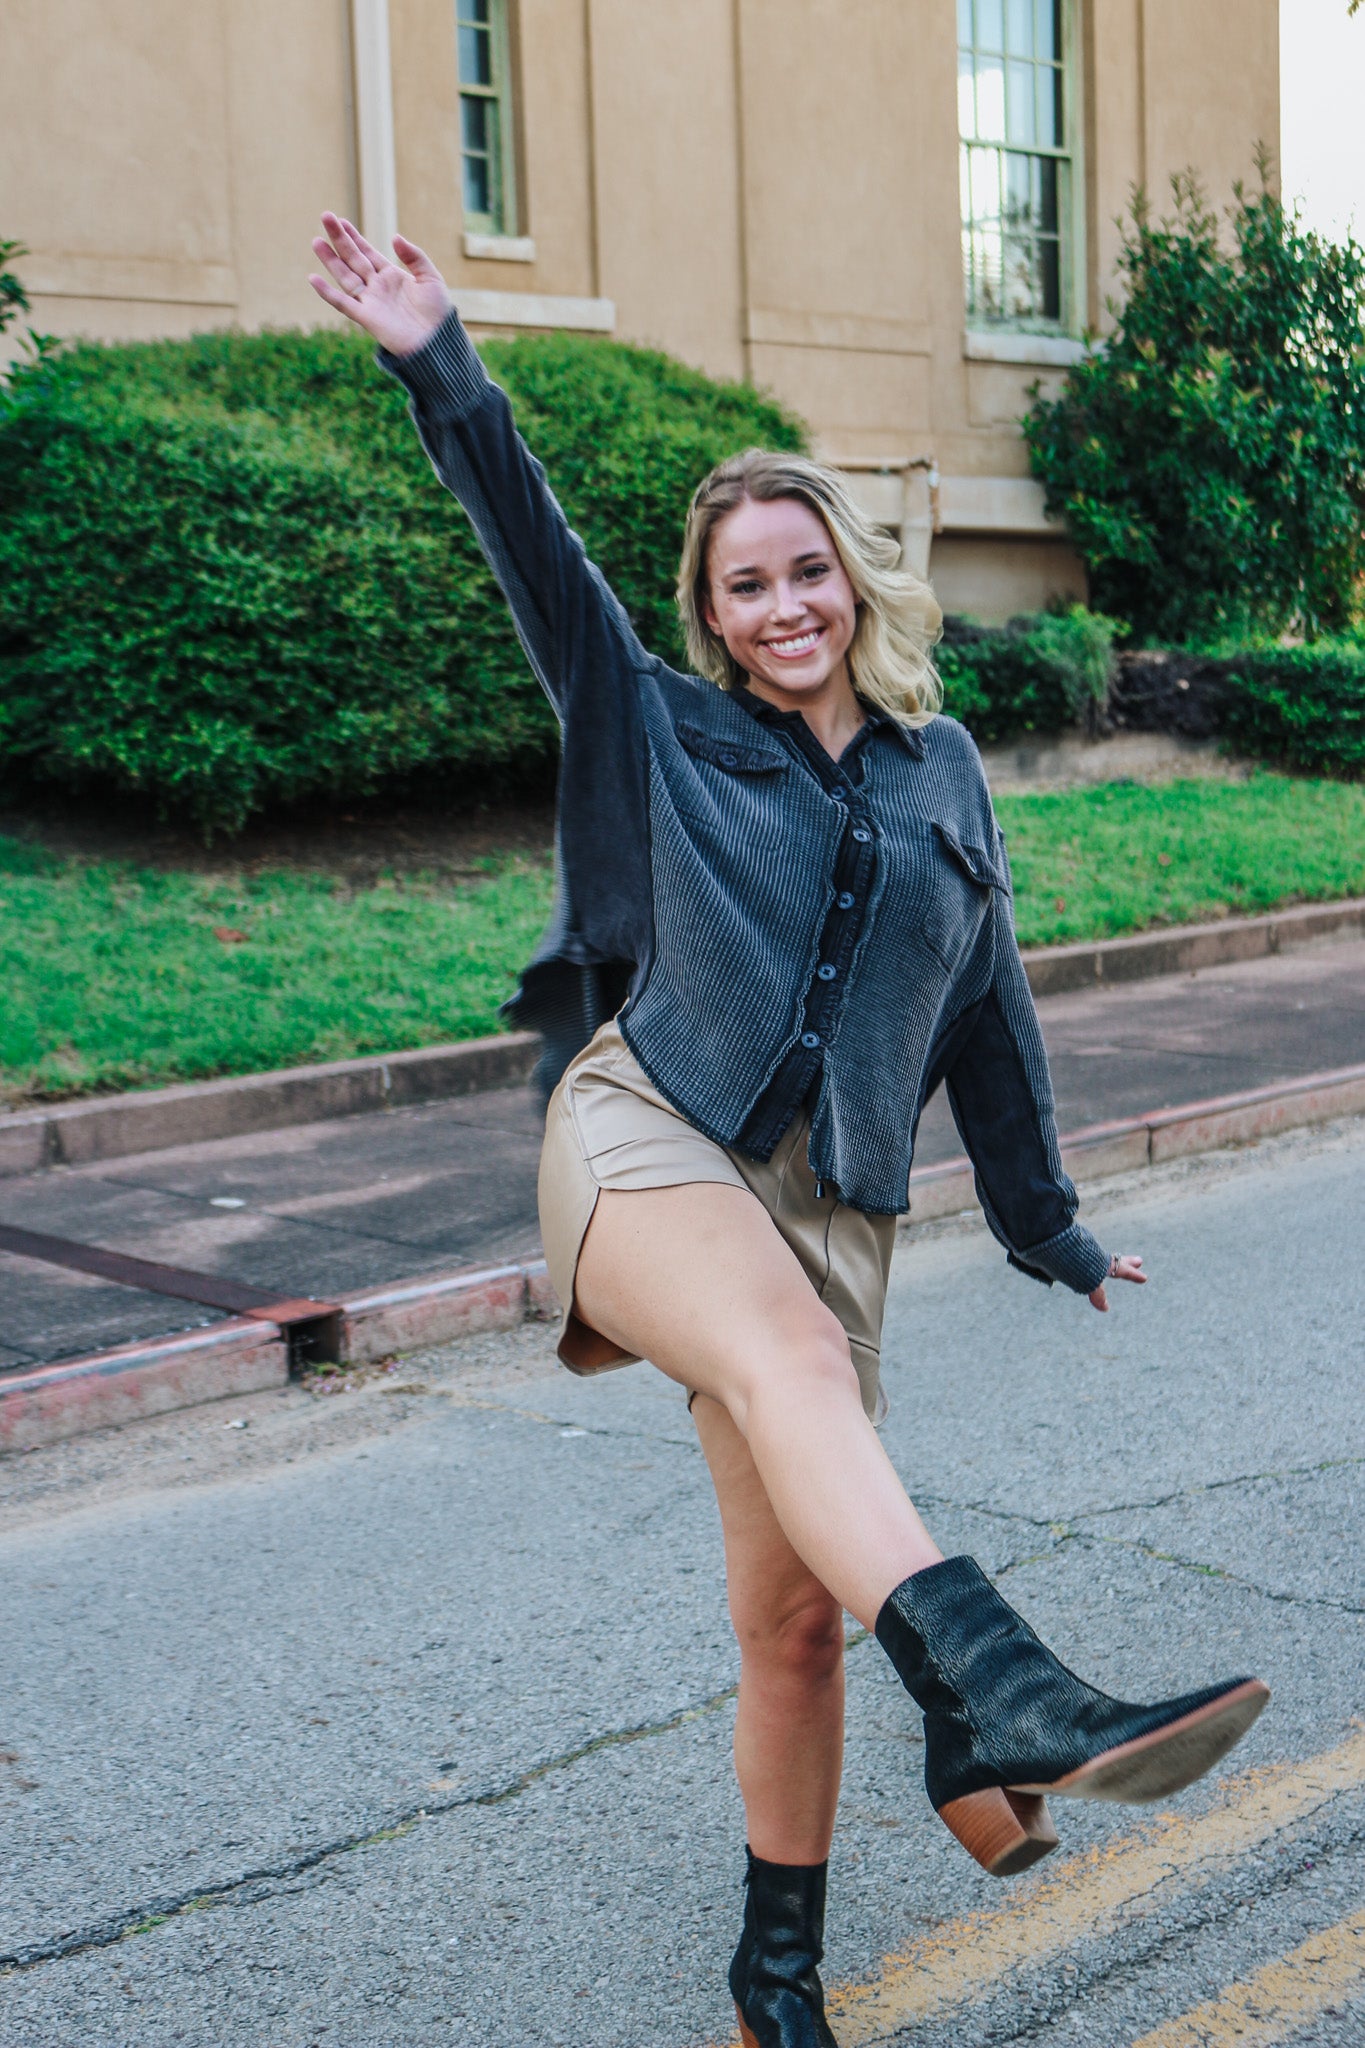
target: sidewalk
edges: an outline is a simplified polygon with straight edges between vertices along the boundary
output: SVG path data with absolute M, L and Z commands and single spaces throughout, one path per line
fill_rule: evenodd
M 492 1263 L 530 1252 L 536 1245 L 535 1180 L 540 1118 L 527 1089 L 519 1087 L 15 1177 L 0 1182 L 0 1222 L 326 1302 L 473 1262 Z M 1365 1062 L 1365 940 L 1353 940 L 1203 971 L 1040 998 L 1039 1011 L 1051 1056 L 1062 1132 Z M 18 1370 L 173 1331 L 208 1328 L 223 1320 L 216 1312 L 0 1252 L 0 1369 Z M 941 1095 L 926 1112 L 915 1165 L 933 1166 L 961 1150 Z

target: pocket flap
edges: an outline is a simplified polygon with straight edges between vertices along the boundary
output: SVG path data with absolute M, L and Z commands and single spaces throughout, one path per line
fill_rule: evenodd
M 720 737 L 681 720 L 675 728 L 680 742 L 689 753 L 731 773 L 764 773 L 785 772 L 789 765 L 788 757 L 778 749 Z
M 951 828 L 935 820 L 933 829 L 945 851 L 958 867 L 973 881 L 981 886 L 1007 890 L 1008 884 L 1003 866 L 982 848 L 961 840 Z

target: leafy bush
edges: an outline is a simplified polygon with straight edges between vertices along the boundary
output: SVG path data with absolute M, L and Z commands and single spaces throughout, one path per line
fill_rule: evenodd
M 1119 264 L 1127 292 L 1104 347 L 1073 367 L 1056 399 L 1037 398 L 1025 428 L 1034 469 L 1088 567 L 1093 600 L 1154 644 L 1186 645 L 1221 636 L 1277 635 L 1296 623 L 1313 635 L 1348 623 L 1365 560 L 1365 352 L 1361 351 L 1365 249 L 1351 240 L 1340 246 L 1303 230 L 1268 189 L 1236 193 L 1230 249 L 1192 176 L 1175 180 L 1175 217 L 1157 224 L 1139 199 Z
M 1091 727 L 1104 704 L 1114 670 L 1114 645 L 1118 624 L 1077 604 L 1063 610 L 1015 619 L 1004 629 L 989 629 L 950 619 L 936 659 L 944 684 L 944 709 L 967 725 L 979 744 L 989 744 L 1022 732 L 1055 732 L 1078 722 Z
M 143 794 L 212 833 L 272 804 L 357 795 L 396 785 L 547 787 L 557 750 L 554 719 L 517 646 L 503 601 L 460 509 L 437 485 L 405 414 L 405 394 L 377 371 L 365 342 L 328 330 L 79 348 L 14 378 L 0 421 L 0 761 L 11 780 Z M 553 335 L 487 343 L 483 351 L 572 520 L 651 647 L 680 654 L 672 590 L 686 501 L 699 476 L 722 456 L 750 444 L 802 447 L 800 424 L 748 387 L 714 382 L 659 353 L 594 338 Z
M 1350 639 L 1318 642 L 1303 647 L 1267 649 L 1229 659 L 1221 716 L 1222 731 L 1241 752 L 1308 771 L 1356 777 L 1365 772 L 1365 645 Z

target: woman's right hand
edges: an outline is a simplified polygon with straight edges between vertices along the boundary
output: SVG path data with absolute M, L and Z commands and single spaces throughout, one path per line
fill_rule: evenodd
M 327 274 L 308 277 L 313 289 L 333 308 L 363 328 L 382 347 L 395 356 L 409 355 L 424 345 L 438 329 L 451 309 L 450 293 L 433 263 L 417 245 L 396 234 L 393 245 L 398 261 L 396 265 L 374 248 L 350 222 L 328 211 L 322 215 L 323 235 L 313 239 L 312 248 Z

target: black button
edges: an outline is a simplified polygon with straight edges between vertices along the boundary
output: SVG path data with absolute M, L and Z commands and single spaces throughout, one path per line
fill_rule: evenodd
M 845 788 L 841 785 L 836 785 L 830 789 L 829 794 L 832 800 L 837 801 L 842 801 L 845 797 L 847 793 Z
M 873 835 L 866 827 L 855 827 L 852 833 L 853 839 L 860 844 L 866 844 L 871 842 Z
M 800 1044 L 807 1049 L 815 1049 L 819 1047 L 820 1041 L 818 1034 L 809 1031 L 801 1034 Z
M 836 900 L 838 908 L 845 911 L 854 907 L 856 899 L 852 892 L 844 891 L 839 893 Z

